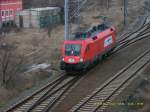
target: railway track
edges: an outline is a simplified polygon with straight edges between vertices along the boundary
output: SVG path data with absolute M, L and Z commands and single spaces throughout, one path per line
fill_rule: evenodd
M 122 39 L 117 42 L 117 46 L 114 51 L 114 53 L 128 46 L 137 42 L 138 41 L 142 40 L 146 38 L 150 38 L 150 22 L 146 24 L 142 27 L 141 28 L 139 31 L 135 32 L 134 32 L 125 38 Z
M 145 34 L 146 32 L 147 34 L 150 29 L 150 22 L 149 22 L 147 23 L 143 25 L 141 25 L 143 26 L 139 28 L 139 29 L 134 31 L 127 34 L 122 38 L 120 36 L 121 39 L 118 40 L 117 43 L 120 43 L 126 40 L 129 40 L 138 36 L 141 36 Z
M 139 37 L 133 38 L 129 40 L 123 41 L 121 44 L 117 45 L 117 46 L 113 52 L 114 53 L 120 50 L 129 46 L 130 45 L 134 44 L 139 41 L 147 38 L 150 38 L 150 32 L 148 33 L 143 35 Z
M 121 35 L 119 40 L 117 41 L 118 43 L 125 40 L 129 38 L 133 38 L 131 37 L 137 35 L 135 36 L 139 36 L 137 34 L 138 31 L 140 33 L 146 30 L 144 29 L 147 29 L 148 25 L 149 27 L 150 21 L 148 19 L 148 14 L 146 14 L 142 19 L 141 21 L 140 19 L 141 25 L 138 25 L 140 26 L 133 30 L 132 29 L 125 33 Z M 138 22 L 134 23 L 136 24 L 140 23 Z
M 118 94 L 122 92 L 123 89 L 127 87 L 130 83 L 137 75 L 136 73 L 142 69 L 149 61 L 150 63 L 150 49 L 149 49 L 143 53 L 129 64 L 125 67 L 119 72 L 111 78 L 106 81 L 103 85 L 98 88 L 90 95 L 85 98 L 78 104 L 71 109 L 71 112 L 101 112 L 105 110 L 109 104 Z M 107 103 L 108 105 L 104 105 Z
M 34 93 L 30 96 L 29 96 L 11 107 L 7 110 L 5 111 L 8 112 L 46 112 L 50 110 L 68 90 L 82 77 L 80 76 L 72 76 L 62 75 L 62 76 L 58 78 L 54 81 L 48 84 L 44 87 L 40 89 Z
M 5 111 L 7 112 L 42 112 L 46 112 L 52 108 L 63 96 L 71 87 L 83 76 L 76 76 L 78 77 L 73 76 L 61 75 L 61 76 L 52 82 L 48 84 L 42 88 L 35 92 L 31 95 L 22 100 L 16 104 L 11 106 L 10 108 Z M 149 29 L 150 31 L 149 25 L 150 27 L 150 23 L 146 23 L 146 19 L 145 21 L 140 29 L 131 33 L 131 32 L 126 36 L 122 39 L 118 41 L 118 46 L 113 53 L 117 52 L 117 51 L 126 47 L 142 39 L 147 38 L 150 36 Z M 79 106 L 80 109 L 79 110 L 76 108 L 78 110 L 72 110 L 74 111 L 78 111 L 83 108 L 82 107 L 88 103 L 87 101 L 86 103 Z M 117 76 L 119 81 L 119 75 L 114 77 L 117 78 Z M 96 90 L 95 94 L 99 93 Z M 137 58 L 139 59 L 143 59 L 141 55 L 141 58 Z M 121 74 L 120 77 L 122 76 Z M 113 78 L 112 81 L 114 80 Z M 105 86 L 107 85 L 102 85 Z M 138 39 L 137 37 L 138 35 Z M 89 99 L 88 101 L 90 101 Z M 90 110 L 89 112 L 91 112 Z
M 141 68 L 149 62 L 150 62 L 150 48 L 149 50 L 145 52 L 140 56 L 124 68 L 117 74 L 112 78 L 107 81 L 99 88 L 95 90 L 92 94 L 88 96 L 84 99 L 78 104 L 69 111 L 73 112 L 99 112 L 103 111 L 107 106 L 109 102 L 110 104 L 112 99 L 120 93 L 132 80 L 137 72 L 140 71 Z M 115 49 L 112 53 L 113 54 L 124 48 L 128 47 L 130 45 L 134 44 L 139 41 L 148 38 L 150 38 L 150 22 L 145 23 L 145 21 L 141 28 L 131 33 L 131 32 L 126 36 L 122 39 L 117 42 L 118 43 L 116 48 Z M 127 73 L 129 72 L 131 72 L 131 74 L 129 73 L 129 75 Z M 137 67 L 139 69 L 134 69 Z M 132 70 L 135 70 L 133 73 Z M 128 75 L 124 75 L 126 74 Z M 105 105 L 106 103 L 107 105 Z M 145 56 L 146 55 L 148 56 Z M 121 83 L 122 82 L 124 83 Z
M 9 108 L 6 112 L 39 112 L 46 112 L 52 108 L 66 92 L 79 80 L 79 77 L 69 77 L 65 75 L 63 76 L 62 76 L 51 83 L 42 88 L 30 96 L 26 98 L 18 103 Z M 119 47 L 117 47 L 113 53 L 114 53 L 134 43 L 135 43 L 140 40 L 145 38 L 149 38 L 150 34 L 149 32 L 149 28 L 148 27 L 144 30 L 145 32 L 141 34 L 140 35 L 139 37 L 135 37 L 130 39 L 125 39 L 122 41 L 119 42 L 121 43 Z M 88 112 L 92 112 L 91 110 Z M 80 109 L 79 110 L 80 112 Z

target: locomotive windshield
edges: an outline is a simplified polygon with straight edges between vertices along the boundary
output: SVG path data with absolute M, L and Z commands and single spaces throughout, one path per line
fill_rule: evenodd
M 70 56 L 80 56 L 81 46 L 80 44 L 66 44 L 65 47 L 65 55 Z

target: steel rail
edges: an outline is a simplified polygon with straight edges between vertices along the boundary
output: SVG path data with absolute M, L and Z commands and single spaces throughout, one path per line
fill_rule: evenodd
M 146 23 L 148 18 L 148 17 L 147 13 L 144 18 L 144 20 L 142 19 L 143 20 L 139 28 L 135 29 L 134 31 L 130 31 L 125 33 L 120 36 L 121 39 L 118 41 L 121 41 L 122 39 L 129 38 L 127 37 L 133 34 L 141 29 L 146 26 L 148 26 L 146 25 L 150 22 Z M 122 37 L 124 38 L 121 38 Z
M 121 39 L 120 39 L 117 41 L 117 43 L 121 42 L 131 37 L 132 35 L 136 34 L 137 32 L 140 33 L 148 29 L 147 28 L 149 28 L 150 25 L 150 22 L 147 23 L 147 24 L 143 24 L 142 27 L 139 28 L 136 30 L 132 32 L 126 33 L 126 35 L 123 36 L 123 38 L 121 38 L 121 36 L 120 37 Z M 146 21 L 146 20 L 145 20 Z M 145 29 L 146 28 L 146 29 Z
M 39 109 L 43 112 L 46 111 L 50 109 L 50 106 L 51 108 L 53 104 L 54 106 L 54 102 L 56 103 L 57 102 L 59 98 L 61 98 L 66 91 L 68 91 L 71 86 L 75 84 L 75 83 L 79 78 L 75 76 L 73 77 L 70 79 L 68 79 L 70 80 L 64 83 L 65 84 L 59 83 L 62 85 L 58 85 L 61 87 L 56 88 L 56 86 L 54 90 L 48 91 L 51 92 L 47 94 L 49 95 L 45 95 L 42 99 L 38 100 L 35 104 L 31 105 L 26 111 L 26 112 L 30 112 L 34 110 L 36 107 L 40 106 L 40 104 L 41 104 L 45 101 L 49 99 L 54 96 L 54 100 L 53 99 L 49 101 L 49 104 L 48 102 L 46 103 L 45 104 L 45 109 L 43 106 L 43 109 Z M 60 93 L 61 94 L 57 96 L 57 94 L 55 97 L 54 95 L 58 93 L 59 91 Z M 47 107 L 46 105 L 47 104 Z
M 106 81 L 103 85 L 98 88 L 89 96 L 84 99 L 70 111 L 75 112 L 81 112 L 79 111 L 86 112 L 95 112 L 101 108 L 101 107 L 105 105 L 103 104 L 109 100 L 107 99 L 109 99 L 126 83 L 134 76 L 135 76 L 137 72 L 141 70 L 149 61 L 150 63 L 150 49 L 148 49 L 138 57 L 125 67 L 119 72 L 111 78 Z M 93 104 L 97 102 L 97 101 L 101 101 L 101 104 L 99 105 Z
M 135 39 L 137 39 L 143 37 L 144 37 L 150 34 L 150 31 L 147 31 L 133 38 L 125 40 L 117 44 L 119 45 L 124 44 L 124 43 L 129 42 Z
M 57 99 L 55 99 L 52 103 L 50 102 L 47 107 L 42 111 L 44 112 L 48 112 L 58 101 L 68 90 L 69 89 L 83 76 L 79 76 L 75 78 L 70 84 L 62 93 L 62 94 L 59 95 Z
M 148 38 L 150 38 L 150 34 L 149 36 L 146 36 L 146 37 L 135 40 L 132 42 L 127 43 L 120 47 L 115 49 L 112 53 L 113 54 L 119 51 L 124 49 L 125 48 L 130 46 L 128 45 L 132 45 L 141 40 Z
M 65 73 L 61 73 L 60 76 L 61 77 L 59 77 L 53 81 L 49 83 L 43 87 L 42 87 L 30 95 L 21 100 L 15 104 L 9 107 L 5 112 L 11 112 L 18 108 L 30 100 L 35 96 L 39 94 L 45 90 L 46 89 L 55 84 L 59 81 L 63 79 L 65 77 L 66 77 Z
M 125 41 L 118 45 L 117 46 L 114 50 L 113 53 L 117 52 L 118 51 L 123 49 L 124 48 L 128 47 L 128 46 L 133 44 L 144 39 L 149 38 L 150 38 L 150 33 L 147 34 L 137 38 L 135 38 Z

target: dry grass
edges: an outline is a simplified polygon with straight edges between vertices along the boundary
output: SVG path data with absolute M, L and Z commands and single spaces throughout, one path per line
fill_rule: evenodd
M 10 83 L 9 88 L 7 84 L 7 88 L 2 86 L 0 86 L 0 108 L 4 107 L 8 102 L 14 98 L 19 96 L 20 94 L 21 93 L 34 87 L 38 85 L 40 85 L 38 84 L 52 75 L 53 74 L 45 71 L 39 70 L 40 71 L 35 71 L 28 74 L 22 75 L 18 77 L 20 78 L 16 78 L 18 79 L 14 81 L 9 83 L 9 85 Z
M 46 55 L 47 59 L 43 60 L 43 62 L 50 60 L 47 62 L 53 62 L 51 61 L 59 60 L 60 50 L 61 46 L 63 42 L 63 37 L 64 35 L 63 30 L 63 26 L 59 26 L 54 29 L 56 30 L 52 30 L 52 32 L 51 37 L 48 37 L 47 32 L 46 30 L 38 29 L 24 29 L 20 32 L 17 33 L 13 32 L 9 34 L 3 39 L 1 43 L 7 41 L 7 43 L 14 44 L 17 46 L 17 52 L 22 55 L 27 56 L 37 51 L 45 53 L 40 55 Z

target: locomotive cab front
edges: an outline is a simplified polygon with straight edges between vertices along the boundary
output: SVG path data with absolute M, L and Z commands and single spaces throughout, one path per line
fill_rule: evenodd
M 65 71 L 71 70 L 69 71 L 76 70 L 81 70 L 83 66 L 83 60 L 84 62 L 83 57 L 82 53 L 83 54 L 82 52 L 84 51 L 82 51 L 83 45 L 81 41 L 77 42 L 79 41 L 74 42 L 76 41 L 71 42 L 73 41 L 65 41 L 62 49 L 62 55 L 63 53 L 62 57 L 63 55 L 61 62 L 61 67 L 59 67 L 63 70 L 67 70 Z

